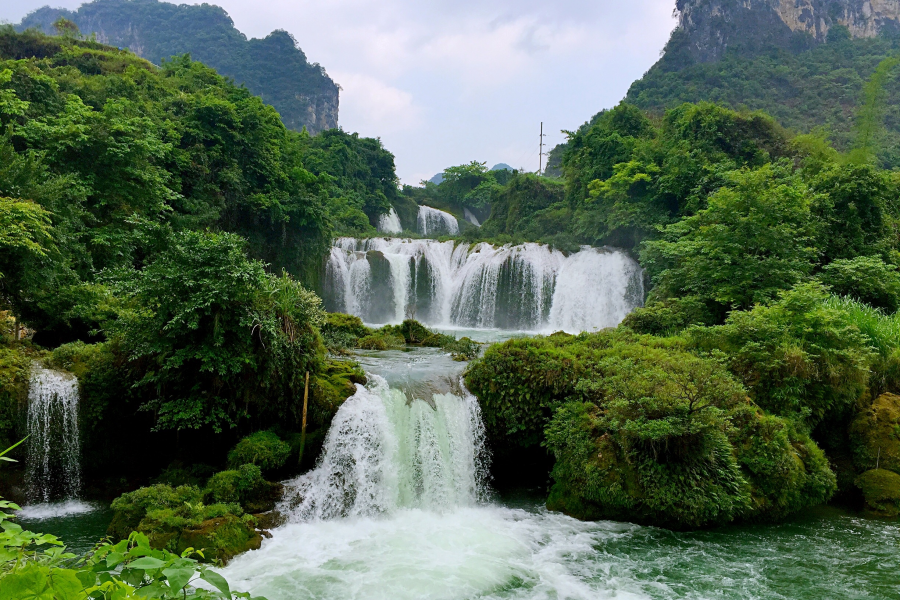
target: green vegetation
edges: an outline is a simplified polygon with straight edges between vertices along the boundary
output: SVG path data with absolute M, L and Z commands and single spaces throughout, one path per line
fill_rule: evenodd
M 887 28 L 878 37 L 852 39 L 845 27 L 835 24 L 829 31 L 827 43 L 778 48 L 770 45 L 755 51 L 744 44 L 754 37 L 754 33 L 740 31 L 728 50 L 716 60 L 708 62 L 685 60 L 683 50 L 691 43 L 681 30 L 676 30 L 661 60 L 631 87 L 625 100 L 644 110 L 659 113 L 687 102 L 709 101 L 736 109 L 765 111 L 785 126 L 802 133 L 823 130 L 828 132 L 836 147 L 844 151 L 858 149 L 864 154 L 875 154 L 883 166 L 890 168 L 900 164 L 900 130 L 897 126 L 900 80 L 896 79 L 895 56 L 900 46 L 900 39 Z
M 156 65 L 175 55 L 190 54 L 193 59 L 209 65 L 223 75 L 234 79 L 238 85 L 243 85 L 277 110 L 288 128 L 299 131 L 305 127 L 313 133 L 337 127 L 338 87 L 318 64 L 310 64 L 294 38 L 287 31 L 277 30 L 262 39 L 249 39 L 236 29 L 232 20 L 222 8 L 211 4 L 189 5 L 143 0 L 138 1 L 104 0 L 82 4 L 75 12 L 47 6 L 28 14 L 17 28 L 21 29 L 34 28 L 48 34 L 56 33 L 59 19 L 69 20 L 68 35 L 77 37 L 79 30 L 89 36 L 95 34 L 111 45 L 131 49 Z
M 458 339 L 452 336 L 435 332 L 413 319 L 408 319 L 399 325 L 385 325 L 376 331 L 366 327 L 358 317 L 337 313 L 329 313 L 326 317 L 326 323 L 323 327 L 323 334 L 330 351 L 340 353 L 352 348 L 371 350 L 390 350 L 402 349 L 408 345 L 441 348 L 451 354 L 455 360 L 465 361 L 475 359 L 481 353 L 481 345 L 467 337 Z
M 241 465 L 250 464 L 258 466 L 263 471 L 280 469 L 285 463 L 291 451 L 290 446 L 279 438 L 273 431 L 260 431 L 244 438 L 228 453 L 228 462 L 230 467 L 234 468 Z
M 0 600 L 20 600 L 24 598 L 42 598 L 68 600 L 95 598 L 148 598 L 164 600 L 191 598 L 198 599 L 217 599 L 250 598 L 249 594 L 232 592 L 224 578 L 193 558 L 207 559 L 202 551 L 187 546 L 178 554 L 152 547 L 148 536 L 135 532 L 127 535 L 127 539 L 114 544 L 106 540 L 97 543 L 92 551 L 80 557 L 66 551 L 65 544 L 54 535 L 38 534 L 25 530 L 14 521 L 19 505 L 0 499 Z M 184 507 L 204 516 L 214 515 L 220 519 L 238 507 L 191 505 L 185 500 L 193 497 L 189 488 L 174 490 L 168 489 L 173 493 L 166 495 L 162 489 L 150 489 L 151 493 L 156 492 L 154 502 L 145 502 L 147 494 L 134 493 L 135 503 L 124 502 L 130 515 L 147 514 L 147 506 L 177 497 L 174 502 L 182 512 Z M 203 541 L 213 540 L 220 543 L 228 537 L 235 538 L 232 516 L 232 527 L 219 527 L 215 533 Z M 0 462 L 17 462 L 6 455 L 22 441 L 0 452 Z M 211 591 L 194 587 L 200 580 L 214 587 Z M 171 521 L 177 517 L 170 510 L 168 515 L 153 517 Z M 238 521 L 245 527 L 253 518 Z

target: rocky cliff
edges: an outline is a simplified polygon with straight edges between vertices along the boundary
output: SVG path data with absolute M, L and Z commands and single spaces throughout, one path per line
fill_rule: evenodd
M 211 5 L 177 5 L 155 0 L 97 0 L 83 5 L 76 11 L 44 7 L 28 15 L 17 28 L 21 31 L 31 26 L 53 34 L 52 23 L 61 17 L 72 20 L 86 36 L 94 34 L 99 42 L 127 48 L 156 64 L 174 55 L 189 53 L 193 58 L 209 65 L 243 85 L 277 109 L 287 127 L 298 131 L 305 127 L 312 133 L 338 127 L 339 87 L 317 63 L 310 64 L 292 36 L 284 31 L 275 31 L 263 39 L 248 39 L 238 30 L 224 9 Z
M 804 49 L 826 40 L 829 30 L 836 25 L 845 26 L 854 38 L 871 38 L 886 30 L 900 29 L 900 0 L 676 0 L 676 5 L 679 27 L 668 49 L 681 54 L 680 58 L 698 62 L 708 62 L 718 60 L 728 48 L 737 46 L 752 50 L 764 49 L 773 46 L 789 49 Z

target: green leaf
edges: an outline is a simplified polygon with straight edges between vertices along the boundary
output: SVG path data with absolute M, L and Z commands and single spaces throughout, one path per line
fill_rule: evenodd
M 108 568 L 112 568 L 123 562 L 124 562 L 125 558 L 124 554 L 117 552 L 111 552 L 106 558 L 106 565 Z
M 162 568 L 166 563 L 159 559 L 147 556 L 138 559 L 130 563 L 128 563 L 127 568 L 132 569 L 153 570 Z
M 214 571 L 204 570 L 199 577 L 215 587 L 227 597 L 231 599 L 231 591 L 228 582 L 220 575 Z
M 43 600 L 76 599 L 82 597 L 83 586 L 77 577 L 75 571 L 31 564 L 16 572 L 3 577 L 0 587 L 0 600 Z
M 163 574 L 166 578 L 170 587 L 174 590 L 180 590 L 186 586 L 195 575 L 195 570 L 192 568 L 168 568 L 163 570 Z

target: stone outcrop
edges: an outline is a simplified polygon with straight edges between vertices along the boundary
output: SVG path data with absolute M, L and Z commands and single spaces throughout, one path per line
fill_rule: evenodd
M 808 45 L 825 41 L 831 28 L 837 25 L 846 26 L 853 37 L 874 37 L 884 30 L 897 28 L 900 23 L 900 0 L 676 0 L 676 11 L 684 49 L 698 62 L 709 62 L 718 60 L 728 47 L 741 46 L 748 48 L 778 46 L 787 48 Z
M 223 8 L 207 4 L 200 5 L 174 4 L 152 0 L 105 0 L 83 4 L 77 11 L 44 7 L 28 14 L 17 27 L 20 31 L 32 27 L 53 35 L 53 22 L 62 17 L 74 22 L 85 35 L 94 35 L 99 42 L 131 50 L 136 54 L 156 64 L 177 55 L 185 54 L 214 68 L 223 75 L 233 78 L 238 85 L 243 85 L 277 110 L 288 128 L 299 131 L 305 127 L 312 134 L 338 127 L 339 87 L 319 64 L 309 62 L 291 34 L 278 29 L 262 39 L 249 39 L 236 29 L 232 20 Z

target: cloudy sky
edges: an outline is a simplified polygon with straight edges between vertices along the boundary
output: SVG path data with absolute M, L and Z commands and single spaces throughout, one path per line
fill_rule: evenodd
M 674 0 L 477 0 L 208 0 L 224 7 L 247 37 L 262 37 L 275 28 L 292 32 L 311 61 L 320 63 L 341 87 L 340 125 L 346 130 L 380 138 L 396 156 L 397 171 L 403 183 L 417 183 L 450 166 L 475 160 L 533 170 L 538 169 L 538 127 L 543 120 L 548 145 L 565 140 L 560 130 L 576 128 L 599 110 L 613 106 L 624 96 L 631 82 L 640 77 L 657 59 L 674 25 Z M 0 0 L 0 21 L 16 23 L 29 12 L 49 2 L 45 0 Z M 82 0 L 50 0 L 51 5 L 75 9 Z

